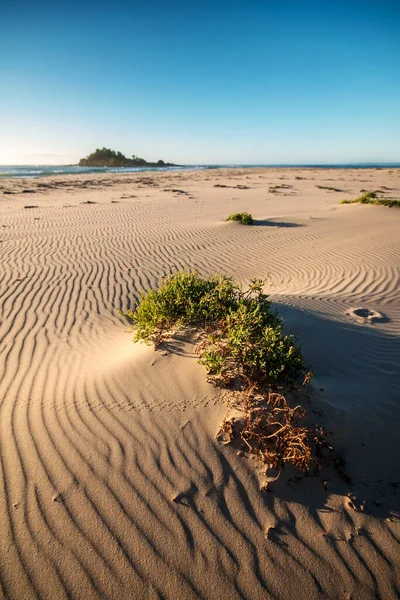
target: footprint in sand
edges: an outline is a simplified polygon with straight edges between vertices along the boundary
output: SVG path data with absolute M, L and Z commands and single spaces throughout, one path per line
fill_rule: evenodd
M 379 312 L 374 310 L 363 307 L 357 307 L 359 308 L 354 308 L 347 311 L 346 315 L 352 317 L 357 321 L 364 324 L 369 323 L 379 323 L 388 322 L 389 320 L 386 316 Z

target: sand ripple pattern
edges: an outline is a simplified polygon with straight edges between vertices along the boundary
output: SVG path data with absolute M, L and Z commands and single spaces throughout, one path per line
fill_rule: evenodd
M 342 313 L 347 305 L 368 303 L 386 309 L 398 328 L 399 252 L 387 235 L 368 240 L 362 230 L 348 231 L 348 243 L 338 240 L 334 230 L 319 221 L 311 226 L 304 217 L 297 227 L 283 227 L 280 219 L 247 230 L 221 221 L 225 208 L 173 195 L 108 202 L 79 206 L 70 193 L 68 202 L 43 196 L 38 209 L 26 211 L 18 198 L 2 216 L 0 290 L 0 445 L 0 524 L 1 528 L 0 593 L 4 598 L 206 598 L 396 598 L 399 531 L 396 520 L 372 531 L 373 518 L 350 510 L 346 503 L 329 502 L 316 486 L 314 509 L 301 502 L 293 491 L 261 495 L 255 475 L 233 449 L 219 446 L 214 441 L 215 417 L 221 415 L 213 392 L 198 374 L 193 356 L 189 382 L 175 373 L 178 362 L 186 359 L 177 353 L 159 378 L 148 378 L 140 360 L 133 365 L 130 345 L 121 334 L 126 324 L 117 311 L 131 307 L 141 290 L 155 286 L 160 277 L 187 266 L 203 273 L 226 272 L 243 280 L 269 272 L 271 289 L 277 298 L 302 301 L 305 307 Z M 385 342 L 368 353 L 370 364 L 389 368 Z M 152 368 L 147 353 L 143 363 Z

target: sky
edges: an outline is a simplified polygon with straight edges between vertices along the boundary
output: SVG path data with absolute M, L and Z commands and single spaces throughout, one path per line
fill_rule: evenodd
M 400 0 L 287 0 L 213 0 L 81 1 L 0 0 L 0 164 L 73 164 L 99 147 L 106 147 L 153 161 L 161 159 L 181 164 L 293 164 L 400 161 Z

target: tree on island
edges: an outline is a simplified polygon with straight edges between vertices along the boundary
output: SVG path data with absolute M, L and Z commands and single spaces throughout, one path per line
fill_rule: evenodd
M 178 166 L 171 163 L 165 163 L 162 159 L 155 163 L 148 162 L 144 159 L 132 154 L 132 158 L 128 158 L 120 152 L 116 152 L 113 150 L 103 147 L 102 149 L 96 149 L 96 151 L 85 158 L 80 159 L 78 166 L 84 166 L 105 167 L 109 166 L 118 167 L 155 167 Z

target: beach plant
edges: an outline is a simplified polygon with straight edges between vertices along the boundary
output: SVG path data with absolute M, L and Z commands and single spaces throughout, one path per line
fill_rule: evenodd
M 173 332 L 187 325 L 196 325 L 203 328 L 222 319 L 237 302 L 237 296 L 240 292 L 240 287 L 230 278 L 220 275 L 207 278 L 202 278 L 195 272 L 182 271 L 174 274 L 161 281 L 157 290 L 142 292 L 138 306 L 134 311 L 130 311 L 126 314 L 134 323 L 135 341 L 143 340 L 152 342 L 157 346 Z
M 204 278 L 194 271 L 181 271 L 162 279 L 158 288 L 142 293 L 137 307 L 124 314 L 131 319 L 135 341 L 143 340 L 158 346 L 179 330 L 194 330 L 201 334 L 197 348 L 199 361 L 206 369 L 209 381 L 220 387 L 231 389 L 244 417 L 224 419 L 218 435 L 225 443 L 236 442 L 248 453 L 254 454 L 268 468 L 290 463 L 302 471 L 308 471 L 312 465 L 318 468 L 322 463 L 322 446 L 326 445 L 322 431 L 299 424 L 306 414 L 300 400 L 312 375 L 306 368 L 299 345 L 293 337 L 284 333 L 282 321 L 273 309 L 264 289 L 266 280 L 254 278 L 246 288 L 231 278 L 220 274 Z
M 359 203 L 364 204 L 383 205 L 383 206 L 400 208 L 400 200 L 391 199 L 385 198 L 381 198 L 377 197 L 377 192 L 371 191 L 363 194 L 359 197 L 355 199 L 346 199 L 341 201 L 341 204 L 350 204 Z
M 323 432 L 317 428 L 313 431 L 303 426 L 298 426 L 298 421 L 304 419 L 306 415 L 303 407 L 299 405 L 290 406 L 285 395 L 278 391 L 269 390 L 263 394 L 258 393 L 251 389 L 247 395 L 248 401 L 246 413 L 243 418 L 233 417 L 224 420 L 218 434 L 219 439 L 226 443 L 241 442 L 248 454 L 255 455 L 262 464 L 275 468 L 288 463 L 294 464 L 301 471 L 308 471 L 313 459 L 312 452 L 314 447 L 324 445 Z M 265 490 L 268 484 L 263 484 Z
M 137 309 L 126 314 L 133 322 L 134 341 L 144 340 L 158 345 L 178 330 L 188 326 L 194 326 L 203 332 L 203 338 L 198 348 L 200 361 L 216 379 L 226 381 L 230 378 L 239 377 L 244 380 L 250 379 L 272 383 L 290 381 L 303 372 L 304 367 L 302 354 L 293 337 L 283 333 L 282 322 L 271 308 L 271 304 L 263 289 L 266 280 L 253 279 L 246 290 L 231 278 L 221 275 L 203 278 L 196 272 L 183 271 L 174 274 L 163 280 L 157 290 L 143 291 Z
M 284 335 L 281 322 L 275 313 L 271 311 L 268 301 L 262 297 L 262 292 L 257 292 L 256 295 L 240 299 L 234 310 L 230 311 L 218 324 L 218 328 L 205 336 L 199 346 L 200 361 L 206 368 L 209 373 L 214 375 L 216 383 L 222 382 L 225 384 L 239 378 L 243 381 L 254 381 L 265 383 L 289 382 L 303 372 L 304 366 L 303 358 L 299 347 L 292 336 Z
M 252 215 L 246 212 L 241 212 L 243 213 L 235 213 L 229 216 L 226 220 L 227 221 L 236 221 L 241 223 L 245 225 L 251 225 L 253 222 Z

